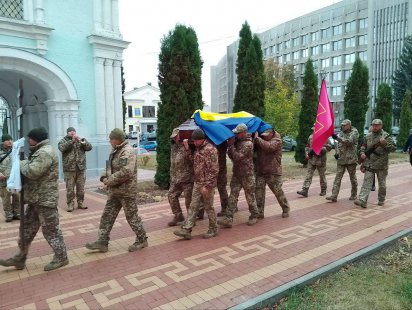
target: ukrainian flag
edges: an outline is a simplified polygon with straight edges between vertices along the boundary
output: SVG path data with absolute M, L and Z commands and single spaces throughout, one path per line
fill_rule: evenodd
M 237 113 L 225 114 L 206 112 L 200 110 L 196 110 L 193 115 L 195 122 L 205 133 L 214 144 L 219 145 L 235 135 L 232 131 L 238 124 L 243 123 L 247 125 L 248 129 L 248 133 L 253 133 L 257 131 L 260 133 L 272 127 L 272 126 L 266 123 L 259 118 L 247 112 L 242 111 Z

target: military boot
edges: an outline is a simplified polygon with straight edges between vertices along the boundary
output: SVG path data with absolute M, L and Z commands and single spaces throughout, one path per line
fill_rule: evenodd
M 83 201 L 78 201 L 77 206 L 78 209 L 88 209 L 88 207 L 83 204 Z
M 71 202 L 67 204 L 67 212 L 72 212 L 74 209 L 74 204 L 75 203 Z
M 357 198 L 354 202 L 354 204 L 363 208 L 367 208 L 367 203 L 358 199 Z
M 53 258 L 53 260 L 46 265 L 45 264 L 44 271 L 49 271 L 54 270 L 69 264 L 69 260 L 67 258 L 62 260 L 58 260 L 57 258 Z
M 337 197 L 333 196 L 329 196 L 324 199 L 331 201 L 332 202 L 337 202 Z
M 13 221 L 13 214 L 7 214 L 5 218 L 5 222 L 9 222 Z
M 14 266 L 16 270 L 21 270 L 25 268 L 26 255 L 25 255 L 18 254 L 13 257 L 5 260 L 1 259 L 0 260 L 0 265 L 2 266 L 9 267 Z
M 249 217 L 249 219 L 247 223 L 248 226 L 252 226 L 257 223 L 258 219 L 255 217 Z
M 183 223 L 185 219 L 182 213 L 177 213 L 179 214 L 175 214 L 173 219 L 169 222 L 168 221 L 168 226 L 176 226 L 181 225 L 182 221 Z
M 326 194 L 326 187 L 325 189 L 321 189 L 321 191 L 319 195 L 321 196 L 325 196 Z
M 182 237 L 186 240 L 190 240 L 191 238 L 191 231 L 187 229 L 182 228 L 180 231 L 174 231 L 174 234 L 177 236 Z
M 14 213 L 13 215 L 13 219 L 20 220 L 20 214 L 18 213 Z
M 297 194 L 302 196 L 304 197 L 308 197 L 308 188 L 302 188 L 302 189 L 301 191 L 297 191 Z
M 384 206 L 384 201 L 380 200 L 378 202 L 379 207 L 380 206 Z
M 108 242 L 106 241 L 96 241 L 92 243 L 86 243 L 85 247 L 90 250 L 97 250 L 102 253 L 104 253 L 108 251 Z
M 209 228 L 208 230 L 203 236 L 204 239 L 207 239 L 217 236 L 218 232 L 218 229 Z
M 142 249 L 146 247 L 148 247 L 148 241 L 146 240 L 142 241 L 144 242 L 138 241 L 137 241 L 133 244 L 128 247 L 128 251 L 131 252 L 138 251 L 136 250 Z
M 232 228 L 233 223 L 233 219 L 228 217 L 225 217 L 221 219 L 218 219 L 217 223 L 221 226 L 225 228 Z
M 282 210 L 282 218 L 286 218 L 289 217 L 289 213 L 290 209 L 289 207 L 283 207 Z

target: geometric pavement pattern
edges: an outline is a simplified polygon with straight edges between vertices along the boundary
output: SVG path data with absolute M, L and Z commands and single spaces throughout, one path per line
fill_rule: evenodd
M 303 180 L 293 180 L 284 182 L 283 188 L 291 206 L 290 218 L 281 219 L 281 209 L 273 194 L 268 189 L 266 196 L 265 218 L 252 227 L 246 225 L 249 214 L 245 196 L 241 193 L 233 227 L 229 229 L 220 229 L 217 238 L 203 239 L 202 235 L 207 229 L 207 218 L 197 223 L 192 232 L 192 240 L 182 240 L 172 234 L 178 227 L 167 227 L 172 215 L 167 201 L 139 206 L 139 211 L 149 238 L 149 247 L 133 253 L 126 252 L 128 247 L 135 239 L 122 211 L 119 215 L 111 233 L 111 239 L 108 253 L 91 252 L 84 247 L 85 243 L 95 240 L 106 197 L 91 190 L 86 191 L 87 210 L 76 210 L 71 213 L 65 211 L 65 185 L 60 183 L 59 215 L 70 262 L 67 266 L 51 272 L 44 272 L 43 268 L 52 258 L 52 252 L 40 231 L 33 241 L 25 269 L 21 270 L 0 267 L 0 309 L 225 309 L 244 302 L 292 281 L 335 261 L 412 226 L 412 197 L 410 165 L 406 163 L 390 166 L 387 182 L 387 199 L 384 206 L 377 206 L 377 191 L 370 194 L 367 209 L 361 209 L 348 200 L 350 193 L 349 175 L 344 176 L 337 203 L 330 203 L 320 196 L 319 177 L 314 177 L 308 198 L 299 198 L 295 192 L 301 188 Z M 0 214 L 0 257 L 5 258 L 12 256 L 17 250 L 18 222 L 4 223 L 4 216 Z M 335 175 L 327 175 L 329 194 Z M 213 201 L 216 211 L 220 210 L 218 193 Z M 363 180 L 363 174 L 358 173 L 359 190 Z

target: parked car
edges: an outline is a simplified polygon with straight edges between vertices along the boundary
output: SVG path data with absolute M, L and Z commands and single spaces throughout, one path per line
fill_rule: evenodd
M 288 136 L 284 136 L 282 139 L 283 143 L 283 150 L 291 151 L 295 151 L 296 145 L 297 145 L 296 140 Z
M 133 132 L 129 132 L 128 135 L 128 139 L 137 139 L 139 137 L 139 133 L 136 131 L 131 131 Z
M 137 155 L 143 155 L 147 154 L 145 155 L 149 154 L 149 150 L 148 152 L 145 148 L 141 147 L 136 147 L 138 146 L 134 147 L 134 149 Z
M 157 142 L 155 141 L 144 141 L 140 143 L 140 146 L 144 148 L 148 151 L 156 151 L 157 146 Z
M 400 128 L 397 126 L 395 126 L 391 128 L 391 134 L 395 136 L 399 135 L 400 131 Z

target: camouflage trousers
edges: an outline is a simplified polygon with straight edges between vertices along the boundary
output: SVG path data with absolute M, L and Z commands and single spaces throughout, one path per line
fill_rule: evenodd
M 227 208 L 228 204 L 228 200 L 227 181 L 227 172 L 225 169 L 223 172 L 219 171 L 218 177 L 217 180 L 217 187 L 219 194 L 220 199 L 221 207 L 224 212 Z
M 383 202 L 385 201 L 386 195 L 386 178 L 388 174 L 388 170 L 387 169 L 381 170 L 368 170 L 368 168 L 365 172 L 363 183 L 358 199 L 364 202 L 368 202 L 368 197 L 370 193 L 375 175 L 376 174 L 377 175 L 378 185 L 378 201 Z
M 186 210 L 188 210 L 190 206 L 192 198 L 193 184 L 193 182 L 178 182 L 174 183 L 172 182 L 169 189 L 168 194 L 168 200 L 173 214 L 176 215 L 182 213 L 182 210 L 179 201 L 179 197 L 180 197 L 182 193 L 184 193 Z
M 18 193 L 12 193 L 8 191 L 6 187 L 0 187 L 0 196 L 2 199 L 2 203 L 5 214 L 6 217 L 16 215 L 20 215 L 20 194 Z
M 109 196 L 102 215 L 101 218 L 98 233 L 98 241 L 104 242 L 108 242 L 110 239 L 110 233 L 121 208 L 123 207 L 126 219 L 133 231 L 136 235 L 136 241 L 140 243 L 145 241 L 147 238 L 146 233 L 143 227 L 142 219 L 138 215 L 138 208 L 137 203 L 135 198 L 128 198 L 116 196 Z
M 84 190 L 86 177 L 85 172 L 85 170 L 80 170 L 76 169 L 76 171 L 65 171 L 64 174 L 64 178 L 66 185 L 67 195 L 66 193 L 67 200 L 67 204 L 73 203 L 75 196 L 76 198 L 78 203 L 84 201 Z
M 336 198 L 337 198 L 340 190 L 341 182 L 343 176 L 345 172 L 345 170 L 347 170 L 350 178 L 351 186 L 351 196 L 356 198 L 357 194 L 357 188 L 358 182 L 357 184 L 356 170 L 357 164 L 355 163 L 356 164 L 343 165 L 337 164 L 337 169 L 336 174 L 333 185 L 332 192 L 332 196 Z
M 217 231 L 217 217 L 215 211 L 213 207 L 213 202 L 214 198 L 215 188 L 210 189 L 207 197 L 204 198 L 201 193 L 201 189 L 203 186 L 195 182 L 193 187 L 192 200 L 189 208 L 188 213 L 187 219 L 182 227 L 185 229 L 190 230 L 194 227 L 199 209 L 201 208 L 202 204 L 208 216 L 209 220 L 209 228 Z
M 55 253 L 55 258 L 61 261 L 67 260 L 67 252 L 62 232 L 59 226 L 59 216 L 57 206 L 53 208 L 36 205 L 31 205 L 29 204 L 26 209 L 24 216 L 24 227 L 20 227 L 20 230 L 23 229 L 23 245 L 20 238 L 18 242 L 21 254 L 27 255 L 29 248 L 39 229 L 41 226 L 43 235 L 46 240 Z
M 264 214 L 265 201 L 266 189 L 266 183 L 270 189 L 275 196 L 279 204 L 284 212 L 289 212 L 290 209 L 289 204 L 285 195 L 282 188 L 282 177 L 278 175 L 256 175 L 256 195 L 257 207 L 260 215 Z
M 230 192 L 227 211 L 226 212 L 226 216 L 229 218 L 233 218 L 237 205 L 240 191 L 243 187 L 250 212 L 250 218 L 257 218 L 259 212 L 258 212 L 255 193 L 256 188 L 255 181 L 255 175 L 249 175 L 239 178 L 233 174 L 230 184 Z
M 309 189 L 310 185 L 311 185 L 314 172 L 316 170 L 318 171 L 320 179 L 320 183 L 321 189 L 322 191 L 326 191 L 327 187 L 326 177 L 325 175 L 326 169 L 326 165 L 322 166 L 319 166 L 313 165 L 309 162 L 308 161 L 307 168 L 307 172 L 302 188 L 305 189 Z

